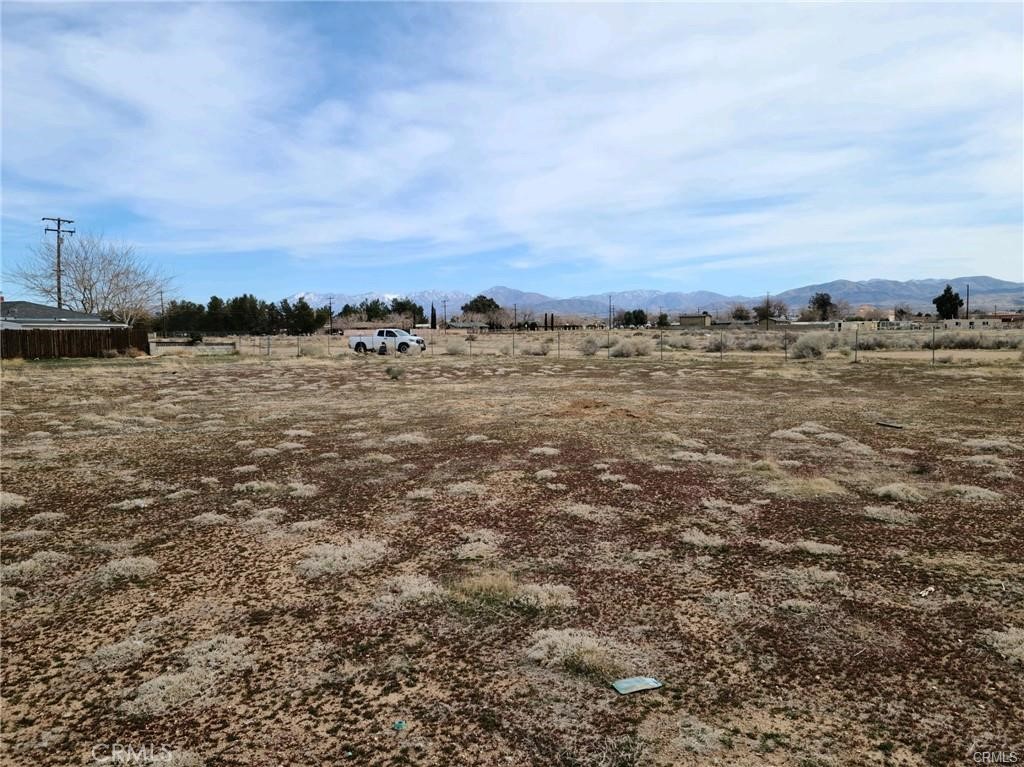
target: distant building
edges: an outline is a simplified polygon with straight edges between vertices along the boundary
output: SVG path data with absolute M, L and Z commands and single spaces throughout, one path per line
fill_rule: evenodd
M 973 317 L 975 318 L 949 319 L 942 320 L 942 327 L 946 330 L 953 330 L 958 329 L 973 330 L 990 329 L 1003 327 L 1003 323 L 1001 319 L 986 317 Z
M 108 321 L 96 315 L 58 308 L 27 301 L 2 301 L 0 305 L 0 326 L 4 329 L 80 329 L 103 330 L 127 328 L 127 324 Z
M 680 314 L 678 317 L 678 326 L 683 327 L 699 327 L 706 328 L 711 327 L 712 321 L 711 315 L 707 313 L 699 314 Z

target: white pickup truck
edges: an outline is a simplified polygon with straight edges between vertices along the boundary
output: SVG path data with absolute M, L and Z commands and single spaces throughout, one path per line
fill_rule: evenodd
M 372 335 L 364 335 L 350 336 L 348 340 L 350 348 L 357 352 L 363 353 L 371 351 L 383 354 L 396 352 L 405 354 L 413 345 L 417 345 L 421 351 L 426 350 L 426 343 L 424 339 L 400 329 L 392 328 L 377 329 Z

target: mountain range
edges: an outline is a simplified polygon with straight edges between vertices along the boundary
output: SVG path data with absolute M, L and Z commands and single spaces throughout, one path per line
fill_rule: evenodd
M 898 304 L 907 304 L 915 311 L 933 311 L 932 299 L 949 284 L 965 299 L 969 284 L 971 305 L 978 309 L 1024 309 L 1024 282 L 1013 282 L 985 276 L 969 276 L 946 279 L 921 279 L 905 281 L 874 279 L 860 281 L 840 280 L 794 288 L 771 295 L 771 299 L 783 301 L 795 312 L 806 305 L 815 293 L 828 292 L 834 301 L 845 300 L 854 308 L 866 305 L 886 309 Z M 499 286 L 495 286 L 478 292 L 494 299 L 500 306 L 532 311 L 604 316 L 608 312 L 609 296 L 615 309 L 643 309 L 649 313 L 659 311 L 675 312 L 722 311 L 736 304 L 750 306 L 764 302 L 765 296 L 725 295 L 709 291 L 675 292 L 645 289 L 561 298 Z M 458 315 L 461 306 L 475 295 L 455 290 L 425 290 L 405 294 L 372 292 L 357 294 L 304 292 L 289 296 L 290 300 L 305 298 L 312 306 L 325 306 L 331 301 L 336 311 L 346 304 L 356 305 L 365 300 L 381 299 L 388 302 L 397 297 L 409 298 L 428 310 L 433 303 L 440 317 L 446 300 L 448 317 Z

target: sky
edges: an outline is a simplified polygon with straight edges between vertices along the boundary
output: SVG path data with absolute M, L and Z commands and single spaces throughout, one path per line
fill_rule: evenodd
M 20 297 L 7 275 L 43 237 L 42 216 L 73 218 L 77 229 L 129 244 L 172 277 L 177 296 L 194 300 L 249 292 L 270 300 L 303 291 L 400 293 L 433 288 L 472 292 L 497 284 L 563 297 L 638 288 L 754 295 L 835 279 L 905 279 L 983 274 L 1024 281 L 1024 13 L 1020 4 L 610 4 L 158 3 L 2 3 L 2 267 L 7 298 Z

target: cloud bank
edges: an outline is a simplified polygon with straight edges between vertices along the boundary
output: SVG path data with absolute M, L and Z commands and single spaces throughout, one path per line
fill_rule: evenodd
M 3 175 L 5 243 L 18 242 L 41 216 L 68 210 L 157 254 L 236 254 L 368 271 L 387 265 L 433 269 L 497 254 L 507 270 L 558 269 L 567 277 L 587 272 L 682 285 L 710 274 L 822 269 L 852 277 L 979 273 L 1022 279 L 1022 11 L 1016 5 L 736 5 L 564 6 L 273 4 L 47 6 L 3 5 Z

